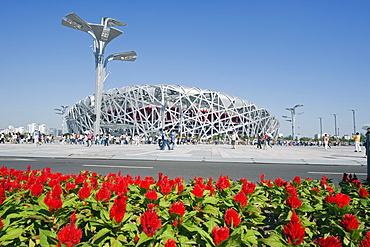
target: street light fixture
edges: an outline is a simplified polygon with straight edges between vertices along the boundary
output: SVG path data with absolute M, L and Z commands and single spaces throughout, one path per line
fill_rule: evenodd
M 318 117 L 320 121 L 320 138 L 324 137 L 323 136 L 323 130 L 322 121 L 323 117 Z
M 330 114 L 334 116 L 334 120 L 335 134 L 335 138 L 338 138 L 339 132 L 338 134 L 337 123 L 337 115 L 340 115 L 338 114 Z
M 127 24 L 113 18 L 107 17 L 101 19 L 101 24 L 95 24 L 86 22 L 74 13 L 71 13 L 65 16 L 68 18 L 62 18 L 62 25 L 78 30 L 86 32 L 92 36 L 94 45 L 92 50 L 94 54 L 95 58 L 96 79 L 95 102 L 95 115 L 94 133 L 95 135 L 100 133 L 101 104 L 102 98 L 102 94 L 104 83 L 107 77 L 106 72 L 107 63 L 112 60 L 129 61 L 135 61 L 137 57 L 137 53 L 133 51 L 117 53 L 110 55 L 104 60 L 104 51 L 107 44 L 115 38 L 124 32 L 112 26 L 127 26 Z
M 355 111 L 359 111 L 355 109 L 352 109 L 347 111 L 352 111 L 353 113 L 353 122 L 354 130 L 353 134 L 356 134 L 356 128 L 355 115 Z
M 62 104 L 61 108 L 63 109 L 57 108 L 53 109 L 56 111 L 55 114 L 61 115 L 62 119 L 62 134 L 66 133 L 65 128 L 66 124 L 65 123 L 65 117 L 64 117 L 66 112 L 66 108 L 67 110 L 68 106 L 63 106 Z
M 283 116 L 285 118 L 290 118 L 290 120 L 292 124 L 292 139 L 295 140 L 295 117 L 296 115 L 300 115 L 304 113 L 303 112 L 299 113 L 296 113 L 296 108 L 304 106 L 302 105 L 298 105 L 298 104 L 293 107 L 289 108 L 284 108 L 287 110 L 291 112 L 291 117 Z M 288 119 L 287 121 L 289 121 Z

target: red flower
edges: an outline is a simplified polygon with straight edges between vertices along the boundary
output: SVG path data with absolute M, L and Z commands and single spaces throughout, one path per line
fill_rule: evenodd
M 58 209 L 61 208 L 63 203 L 60 197 L 62 190 L 59 184 L 56 184 L 51 191 L 49 191 L 44 199 L 44 203 L 49 207 L 49 211 L 53 211 Z
M 369 193 L 367 191 L 364 187 L 361 187 L 359 191 L 359 196 L 362 198 L 366 198 L 367 197 Z
M 42 184 L 38 183 L 34 184 L 32 184 L 30 188 L 31 194 L 34 196 L 38 196 L 42 194 L 43 193 L 44 187 Z
M 229 236 L 229 229 L 226 227 L 214 227 L 212 231 L 212 234 L 214 242 L 216 246 L 219 245 L 220 242 L 223 241 L 227 240 Z
M 239 202 L 242 208 L 243 208 L 247 205 L 248 201 L 248 199 L 246 195 L 243 192 L 239 192 L 239 193 L 235 195 L 234 200 L 234 202 Z
M 176 247 L 176 241 L 172 239 L 169 239 L 164 243 L 164 247 Z
M 149 209 L 141 215 L 140 219 L 142 227 L 142 231 L 149 237 L 151 237 L 155 234 L 156 230 L 160 228 L 162 226 L 161 221 L 156 213 L 153 209 L 154 205 L 152 204 L 148 204 Z
M 287 205 L 293 209 L 298 208 L 302 206 L 302 202 L 298 197 L 296 194 L 293 194 L 289 196 L 286 200 Z
M 154 201 L 158 199 L 158 196 L 156 191 L 154 190 L 150 190 L 146 193 L 145 197 L 151 200 L 155 200 Z
M 201 198 L 203 195 L 203 190 L 200 185 L 196 184 L 191 192 L 194 196 Z
M 276 186 L 280 186 L 278 187 L 286 185 L 287 182 L 286 182 L 280 178 L 276 178 L 278 179 L 275 179 L 274 184 L 275 182 Z
M 257 185 L 251 182 L 246 182 L 244 183 L 243 183 L 242 187 L 242 191 L 246 194 L 253 194 L 255 190 L 256 186 Z
M 296 176 L 293 181 L 297 183 L 299 185 L 301 182 L 301 178 L 298 176 Z
M 345 205 L 349 205 L 351 199 L 348 195 L 340 193 L 338 193 L 334 195 L 330 195 L 325 198 L 325 202 L 328 203 L 335 203 L 341 208 L 345 207 L 343 206 Z
M 75 223 L 70 223 L 68 224 L 58 232 L 58 236 L 57 237 L 60 242 L 68 247 L 71 247 L 77 245 L 80 241 L 82 237 L 82 230 L 77 228 L 74 224 Z
M 345 214 L 341 221 L 340 222 L 343 227 L 348 231 L 350 231 L 352 229 L 358 229 L 359 225 L 359 223 L 355 215 L 349 214 Z
M 302 227 L 301 222 L 300 224 L 299 219 L 294 210 L 291 219 L 291 220 L 288 224 L 284 226 L 284 233 L 288 240 L 288 243 L 298 245 L 302 243 L 304 239 L 305 233 L 305 227 Z
M 82 186 L 78 192 L 78 195 L 81 200 L 83 200 L 89 197 L 91 192 L 92 187 L 90 186 L 84 186 L 83 188 Z
M 321 247 L 342 247 L 342 244 L 338 238 L 339 237 L 330 236 L 326 238 L 325 239 L 320 237 L 318 240 L 317 244 Z
M 3 221 L 2 223 L 2 218 L 0 216 L 0 228 L 4 226 Z
M 222 177 L 222 174 L 220 174 L 219 178 L 216 184 L 215 185 L 217 190 L 222 190 L 231 186 L 230 183 L 229 178 L 228 176 Z
M 75 224 L 75 214 L 71 216 L 70 223 L 68 224 L 59 231 L 57 235 L 57 239 L 63 244 L 68 246 L 66 247 L 71 247 L 76 245 L 81 242 L 80 241 L 82 237 L 82 230 L 76 227 Z
M 114 219 L 117 222 L 115 223 L 120 223 L 122 220 L 125 214 L 126 210 L 126 200 L 129 198 L 126 196 L 124 196 L 120 193 L 115 199 L 112 207 L 110 210 L 110 218 Z
M 366 239 L 362 240 L 359 244 L 359 247 L 370 247 L 370 239 Z
M 241 220 L 241 218 L 238 214 L 234 209 L 227 209 L 224 218 L 225 222 L 228 227 L 236 227 L 240 224 Z
M 111 196 L 111 195 L 110 191 L 106 188 L 101 188 L 96 194 L 96 200 L 98 201 L 102 201 L 106 203 L 110 200 Z
M 179 201 L 181 202 L 174 202 L 171 206 L 169 210 L 170 212 L 170 214 L 174 214 L 174 213 L 178 214 L 182 217 L 185 213 L 185 207 L 183 203 L 183 202 Z

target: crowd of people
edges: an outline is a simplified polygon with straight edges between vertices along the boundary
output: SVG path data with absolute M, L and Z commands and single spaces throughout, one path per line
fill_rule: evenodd
M 93 135 L 92 131 L 82 134 L 65 134 L 61 136 L 46 135 L 37 130 L 33 133 L 28 133 L 24 134 L 18 133 L 0 134 L 0 143 L 19 144 L 34 144 L 37 146 L 44 144 L 51 144 L 60 143 L 64 145 L 84 145 L 88 147 L 95 145 L 102 145 L 106 146 L 113 145 L 133 145 L 154 144 L 158 144 L 161 150 L 167 149 L 172 150 L 178 145 L 190 144 L 195 145 L 200 143 L 204 144 L 223 145 L 230 144 L 231 148 L 235 149 L 237 145 L 253 145 L 260 149 L 268 149 L 274 146 L 318 146 L 327 149 L 333 146 L 342 146 L 355 145 L 355 152 L 361 152 L 361 146 L 364 145 L 361 141 L 361 137 L 358 133 L 354 134 L 352 141 L 335 141 L 331 140 L 326 136 L 321 140 L 309 140 L 305 141 L 301 140 L 297 141 L 280 139 L 273 139 L 269 134 L 265 133 L 258 135 L 254 138 L 242 138 L 238 136 L 236 132 L 217 138 L 211 140 L 207 140 L 196 137 L 180 136 L 174 131 L 170 133 L 165 130 L 161 133 L 156 135 L 123 135 L 117 136 L 106 133 L 98 135 Z

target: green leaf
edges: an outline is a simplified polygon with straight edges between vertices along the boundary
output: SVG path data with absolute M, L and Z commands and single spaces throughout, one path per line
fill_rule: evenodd
M 207 204 L 201 211 L 204 213 L 209 214 L 216 216 L 217 215 L 219 211 L 217 210 L 219 209 L 211 205 Z
M 266 239 L 263 239 L 262 242 L 268 246 L 275 247 L 284 247 L 287 245 L 283 244 L 282 239 L 276 234 L 274 234 L 270 236 Z
M 52 244 L 57 244 L 58 242 L 56 233 L 46 230 L 39 229 L 40 235 L 40 245 L 43 246 L 50 246 Z
M 93 236 L 92 241 L 93 244 L 98 244 L 102 242 L 105 238 L 109 236 L 109 234 L 111 231 L 110 229 L 104 228 L 102 229 L 98 232 L 98 233 Z
M 206 197 L 203 202 L 204 204 L 208 203 L 209 204 L 217 204 L 220 200 L 212 196 L 208 196 L 210 197 Z
M 22 234 L 24 230 L 25 229 L 19 228 L 15 228 L 17 229 L 12 228 L 8 228 L 5 234 L 1 237 L 1 241 L 4 241 L 11 240 L 19 238 Z

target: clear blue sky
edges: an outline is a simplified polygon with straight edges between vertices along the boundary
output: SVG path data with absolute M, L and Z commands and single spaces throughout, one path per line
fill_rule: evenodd
M 340 135 L 353 133 L 352 109 L 356 109 L 356 124 L 357 130 L 370 121 L 370 0 L 304 0 L 300 1 L 276 0 L 190 0 L 176 1 L 172 0 L 70 1 L 20 1 L 0 1 L 1 40 L 0 73 L 0 129 L 5 128 L 9 125 L 26 127 L 28 123 L 44 123 L 51 127 L 61 128 L 61 117 L 52 110 L 62 105 L 71 105 L 95 92 L 95 72 L 93 55 L 89 47 L 93 43 L 90 35 L 61 25 L 61 20 L 66 14 L 74 12 L 87 22 L 100 23 L 102 17 L 113 17 L 129 25 L 119 28 L 125 32 L 108 45 L 105 54 L 134 50 L 138 53 L 138 59 L 134 63 L 111 61 L 107 70 L 112 72 L 106 81 L 104 89 L 143 84 L 168 84 L 192 86 L 224 92 L 250 101 L 268 110 L 281 121 L 281 132 L 289 136 L 292 126 L 281 117 L 290 113 L 284 108 L 300 104 L 305 105 L 297 110 L 305 113 L 296 117 L 296 133 L 310 137 L 319 132 L 319 117 L 323 117 L 323 131 L 334 135 L 334 119 L 332 113 L 338 114 L 337 121 Z

